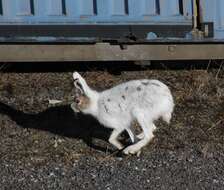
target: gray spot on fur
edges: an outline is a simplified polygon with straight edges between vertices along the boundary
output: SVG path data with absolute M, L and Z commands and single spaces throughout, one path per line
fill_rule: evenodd
M 143 85 L 147 86 L 149 83 L 150 82 L 142 82 Z
M 140 86 L 138 88 L 137 86 L 137 91 L 141 91 L 142 90 Z
M 119 107 L 121 110 L 121 105 L 119 103 Z
M 124 95 L 122 95 L 122 98 L 125 100 L 126 99 Z
M 128 86 L 124 89 L 127 91 L 128 90 Z
M 151 85 L 154 85 L 160 87 L 160 85 L 156 83 L 150 82 Z
M 109 110 L 108 109 L 106 105 L 104 104 L 105 111 L 108 113 Z
M 110 102 L 112 100 L 109 99 L 106 101 Z

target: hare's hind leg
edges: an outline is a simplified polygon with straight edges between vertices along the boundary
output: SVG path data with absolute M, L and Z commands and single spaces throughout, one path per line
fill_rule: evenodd
M 136 117 L 138 122 L 142 128 L 144 135 L 143 139 L 142 139 L 135 144 L 131 145 L 124 149 L 124 153 L 127 154 L 135 154 L 140 152 L 141 148 L 147 145 L 153 138 L 154 137 L 153 132 L 154 125 L 152 121 L 150 123 L 149 120 L 144 117 L 144 114 L 141 114 L 141 112 L 137 114 L 136 113 Z
M 124 129 L 114 129 L 111 134 L 109 140 L 110 143 L 120 150 L 123 149 L 124 146 L 117 140 L 118 136 L 120 135 L 123 130 Z
M 144 137 L 144 132 L 141 132 L 141 133 L 137 135 L 138 140 L 139 139 L 143 139 Z
M 127 128 L 126 130 L 129 135 L 130 138 L 132 143 L 133 143 L 137 141 L 136 135 L 134 134 L 134 130 L 131 126 L 131 128 Z
M 144 137 L 144 131 L 139 134 L 135 136 L 139 139 L 143 139 Z M 154 132 L 156 129 L 156 127 L 154 123 L 152 123 L 151 128 L 152 128 L 152 132 Z

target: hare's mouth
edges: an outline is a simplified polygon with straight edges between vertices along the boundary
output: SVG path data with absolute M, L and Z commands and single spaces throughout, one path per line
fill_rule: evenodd
M 75 102 L 71 104 L 71 109 L 72 107 L 73 111 L 77 113 L 77 112 L 81 112 L 80 111 L 77 107 L 77 104 Z

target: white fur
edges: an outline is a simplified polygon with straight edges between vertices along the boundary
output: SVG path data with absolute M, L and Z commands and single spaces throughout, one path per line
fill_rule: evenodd
M 136 119 L 143 131 L 142 134 L 137 136 L 141 139 L 133 145 L 131 145 L 124 149 L 124 154 L 134 154 L 139 153 L 142 147 L 146 146 L 152 139 L 154 137 L 153 132 L 156 128 L 153 122 L 161 117 L 161 118 L 169 124 L 174 107 L 173 98 L 169 89 L 166 85 L 161 82 L 157 80 L 150 80 L 146 79 L 130 81 L 116 86 L 110 89 L 100 92 L 93 90 L 88 86 L 86 82 L 79 73 L 75 72 L 73 75 L 74 80 L 78 80 L 82 86 L 84 92 L 90 99 L 91 104 L 88 109 L 81 111 L 85 114 L 89 114 L 93 116 L 102 124 L 106 127 L 114 129 L 108 141 L 119 149 L 123 149 L 123 145 L 119 142 L 118 142 L 117 138 L 122 131 L 126 130 L 130 136 L 133 142 L 135 136 L 132 130 L 131 125 Z

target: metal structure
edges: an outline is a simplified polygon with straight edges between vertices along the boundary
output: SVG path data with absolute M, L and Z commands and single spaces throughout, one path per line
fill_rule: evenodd
M 214 1 L 208 0 L 201 0 L 200 3 L 200 10 L 201 18 L 200 18 L 202 23 L 210 23 L 210 26 L 213 28 L 210 30 L 213 30 L 215 40 L 216 39 L 223 40 L 224 38 L 224 1 L 222 0 L 212 0 Z
M 68 40 L 68 41 L 85 42 L 116 41 L 114 40 L 125 41 L 133 40 L 138 41 L 143 41 L 147 39 L 158 37 L 170 38 L 171 37 L 185 37 L 186 33 L 190 32 L 192 23 L 192 13 L 191 0 L 116 0 L 0 0 L 1 7 L 0 26 L 3 30 L 0 30 L 1 41 L 19 41 L 48 42 Z
M 1 16 L 2 14 L 1 22 L 6 23 L 35 24 L 51 24 L 55 23 L 74 24 L 91 24 L 121 23 L 161 23 L 163 22 L 168 23 L 177 23 L 190 22 L 192 14 L 191 0 L 137 0 L 139 1 L 133 0 L 1 0 Z
M 224 59 L 224 43 L 224 0 L 116 0 L 0 0 L 0 61 L 73 61 L 117 60 L 148 60 L 177 59 Z

